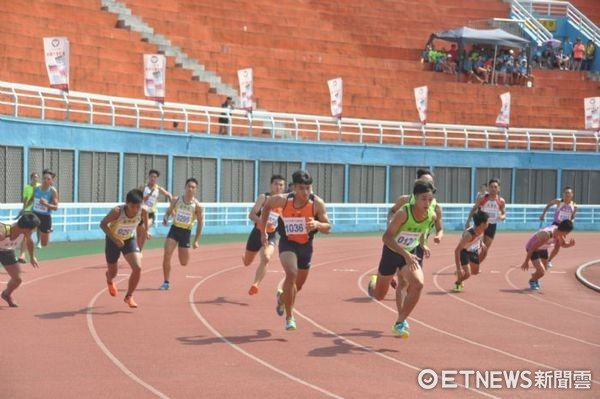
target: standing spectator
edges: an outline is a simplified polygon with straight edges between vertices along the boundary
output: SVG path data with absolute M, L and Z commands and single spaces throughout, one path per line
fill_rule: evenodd
M 594 60 L 595 55 L 596 47 L 593 41 L 589 39 L 585 47 L 585 57 L 582 64 L 582 70 L 589 71 L 591 70 Z
M 573 44 L 568 36 L 566 36 L 562 44 L 562 46 L 563 54 L 567 57 L 569 57 L 569 63 L 566 68 L 567 70 L 571 69 L 571 65 L 573 58 Z
M 223 112 L 225 113 L 221 113 L 221 115 L 219 119 L 219 134 L 227 134 L 228 126 L 230 125 L 231 119 L 229 115 L 229 112 Z M 233 109 L 233 101 L 232 97 L 227 97 L 225 101 L 221 106 L 223 108 L 227 109 L 228 111 Z
M 585 47 L 582 42 L 580 38 L 577 38 L 576 41 L 575 45 L 573 49 L 573 62 L 572 69 L 576 71 L 582 70 L 581 69 L 582 62 L 585 54 Z

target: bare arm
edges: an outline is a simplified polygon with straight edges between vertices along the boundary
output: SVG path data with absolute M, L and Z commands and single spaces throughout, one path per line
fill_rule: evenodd
M 307 229 L 310 231 L 316 230 L 320 232 L 325 234 L 329 234 L 331 230 L 331 224 L 328 217 L 325 204 L 323 200 L 319 197 L 315 195 L 315 200 L 314 204 L 315 208 L 315 220 L 312 220 L 307 223 Z
M 267 225 L 269 213 L 273 208 L 277 208 L 284 207 L 288 197 L 284 194 L 279 194 L 270 197 L 265 201 L 259 223 L 257 223 L 258 228 L 262 231 L 262 241 L 265 246 L 268 239 L 268 234 L 265 227 Z
M 529 264 L 529 260 L 534 252 L 536 252 L 550 237 L 550 233 L 543 231 L 541 231 L 535 234 L 535 239 L 531 247 L 527 252 L 526 257 L 521 267 L 524 270 L 528 270 Z
M 504 199 L 502 199 L 499 207 L 500 213 L 500 220 L 504 221 L 506 218 L 506 204 Z
M 169 206 L 165 212 L 164 216 L 163 217 L 163 225 L 165 225 L 166 226 L 170 217 L 173 214 L 176 202 L 177 202 L 178 197 L 174 197 L 171 201 Z
M 388 212 L 388 221 L 390 221 L 393 215 L 407 203 L 409 202 L 410 196 L 408 195 L 402 195 L 397 198 L 394 205 L 392 206 Z
M 160 185 L 158 188 L 160 193 L 165 196 L 168 200 L 170 202 L 172 201 L 173 197 L 171 193 L 162 187 Z
M 440 243 L 442 238 L 444 234 L 443 229 L 442 212 L 442 208 L 437 204 L 436 203 L 435 213 L 436 217 L 435 222 L 436 235 L 434 237 L 434 242 L 438 244 Z
M 469 227 L 471 220 L 473 216 L 477 211 L 477 210 L 480 206 L 480 204 L 481 200 L 477 200 L 471 210 L 465 223 L 465 229 Z
M 402 209 L 394 214 L 387 228 L 382 237 L 383 243 L 389 248 L 403 257 L 409 265 L 413 260 L 412 255 L 396 242 L 395 238 L 395 234 L 401 227 L 407 221 L 408 217 L 407 213 Z
M 464 232 L 454 252 L 455 256 L 455 265 L 458 272 L 461 268 L 461 264 L 460 255 L 462 251 L 467 245 L 471 240 L 472 238 L 471 234 L 467 231 L 465 232 Z
M 248 215 L 248 218 L 253 222 L 258 224 L 260 222 L 260 218 L 261 217 L 257 216 L 259 212 L 265 203 L 266 201 L 266 197 L 264 194 L 260 194 L 251 210 Z
M 30 233 L 25 236 L 26 244 L 27 249 L 30 256 L 30 261 L 31 265 L 35 268 L 39 268 L 39 265 L 36 258 L 34 254 L 35 248 L 35 246 L 31 236 L 32 236 L 32 230 Z
M 193 249 L 195 249 L 199 247 L 199 241 L 202 233 L 203 225 L 203 208 L 198 202 L 196 205 L 195 211 L 197 222 L 196 232 L 193 244 Z
M 542 221 L 545 219 L 545 215 L 549 208 L 551 207 L 559 204 L 560 200 L 556 199 L 550 201 L 545 207 L 539 219 Z
M 100 223 L 100 226 L 103 231 L 117 246 L 121 247 L 124 245 L 122 240 L 114 235 L 110 229 L 109 224 L 115 221 L 119 218 L 120 212 L 120 208 L 117 206 L 110 211 L 102 220 Z
M 47 202 L 43 197 L 40 201 L 41 204 L 45 206 L 50 210 L 54 211 L 58 209 L 58 204 L 59 200 L 58 195 L 56 189 L 52 188 L 52 197 L 50 202 Z
M 571 216 L 571 221 L 574 221 L 576 213 L 577 213 L 577 208 L 576 204 L 574 204 L 574 208 L 573 212 Z

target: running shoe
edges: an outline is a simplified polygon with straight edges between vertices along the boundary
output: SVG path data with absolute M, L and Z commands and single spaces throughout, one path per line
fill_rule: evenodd
M 297 329 L 295 320 L 293 316 L 286 318 L 286 324 L 285 329 L 288 331 L 293 331 Z
M 405 320 L 401 322 L 396 322 L 392 328 L 392 333 L 397 336 L 401 338 L 407 339 L 409 337 L 408 324 Z
M 374 292 L 376 285 L 377 279 L 377 275 L 371 275 L 370 278 L 368 285 L 368 296 L 372 298 L 374 297 Z
M 41 249 L 42 247 L 42 246 L 41 242 L 38 242 L 36 246 L 36 248 Z
M 283 315 L 285 311 L 285 307 L 283 302 L 281 299 L 282 293 L 283 295 L 283 291 L 282 289 L 278 289 L 276 295 L 277 302 L 276 307 L 276 312 L 278 316 L 283 316 Z
M 538 287 L 537 281 L 531 280 L 529 282 L 529 288 L 532 290 L 537 290 L 539 289 L 539 285 Z
M 464 286 L 461 281 L 461 283 L 455 283 L 453 288 L 453 292 L 458 293 L 463 292 L 464 290 Z
M 541 288 L 541 284 L 539 279 L 535 281 L 536 288 L 534 289 L 539 290 Z
M 114 297 L 115 296 L 117 295 L 118 291 L 116 284 L 113 282 L 108 283 L 107 281 L 108 290 L 109 294 Z
M 169 290 L 170 288 L 170 283 L 166 281 L 159 287 L 159 290 Z
M 254 295 L 258 294 L 259 291 L 258 286 L 257 286 L 253 284 L 250 288 L 248 292 L 249 295 Z
M 549 269 L 553 268 L 553 266 L 550 260 L 549 262 L 548 260 L 547 265 L 547 269 Z
M 15 308 L 19 306 L 13 301 L 11 296 L 7 295 L 5 291 L 2 291 L 1 295 L 0 293 L 1 298 L 5 300 L 9 306 Z
M 137 304 L 134 300 L 132 295 L 130 295 L 125 297 L 124 302 L 131 308 L 137 308 L 138 306 Z

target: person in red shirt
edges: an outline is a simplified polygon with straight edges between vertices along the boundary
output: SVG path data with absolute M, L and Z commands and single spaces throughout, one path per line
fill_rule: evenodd
M 585 47 L 582 42 L 580 38 L 577 38 L 573 50 L 573 70 L 577 71 L 581 70 L 581 67 L 582 63 L 585 53 Z
M 285 329 L 289 331 L 296 329 L 296 324 L 293 314 L 293 309 L 297 293 L 302 287 L 308 276 L 313 251 L 312 240 L 317 232 L 328 234 L 331 228 L 324 201 L 312 192 L 312 177 L 306 171 L 300 170 L 292 174 L 293 190 L 290 194 L 272 195 L 263 206 L 260 223 L 257 224 L 261 230 L 263 246 L 268 246 L 268 228 L 270 224 L 269 217 L 272 209 L 281 208 L 281 213 L 278 219 L 277 230 L 280 236 L 279 249 L 279 257 L 285 272 L 285 278 L 282 288 L 277 291 L 277 314 L 282 316 L 285 311 L 286 317 Z

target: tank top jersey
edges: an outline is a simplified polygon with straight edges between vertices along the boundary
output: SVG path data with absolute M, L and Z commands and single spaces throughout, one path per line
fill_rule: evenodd
M 468 245 L 465 249 L 468 252 L 472 252 L 476 253 L 479 251 L 483 237 L 484 234 L 476 235 L 475 231 L 475 227 L 472 227 L 467 230 L 471 235 L 472 238 Z
M 407 220 L 397 231 L 394 236 L 395 242 L 407 251 L 410 251 L 416 248 L 420 242 L 419 240 L 420 236 L 426 234 L 433 222 L 433 216 L 435 213 L 435 208 L 430 207 L 425 218 L 418 222 L 414 217 L 413 213 L 414 205 L 409 202 L 402 207 L 407 214 Z
M 286 203 L 281 211 L 280 217 L 281 221 L 278 225 L 278 229 L 277 230 L 282 238 L 301 244 L 305 244 L 312 240 L 316 231 L 307 232 L 306 222 L 312 218 L 314 218 L 314 195 L 310 194 L 306 203 L 300 208 L 294 208 L 294 202 L 295 194 L 293 193 L 288 194 Z
M 538 246 L 538 251 L 547 249 L 551 247 L 555 244 L 556 239 L 554 237 L 554 233 L 558 226 L 554 225 L 552 225 L 547 227 L 540 230 L 529 239 L 526 245 L 526 249 L 528 252 L 531 248 L 536 239 L 535 236 L 536 238 L 537 233 L 541 232 L 542 231 L 548 232 L 550 234 L 550 238 L 548 238 L 546 242 L 539 247 Z
M 0 241 L 0 252 L 4 252 L 13 251 L 20 246 L 24 238 L 24 233 L 19 234 L 13 241 L 10 237 L 12 226 L 7 224 L 0 223 L 0 224 L 4 226 L 5 230 L 5 238 Z
M 489 194 L 483 195 L 483 202 L 479 209 L 484 212 L 488 214 L 488 224 L 496 224 L 499 219 L 500 211 L 501 197 L 497 197 L 496 199 L 492 199 Z
M 268 225 L 266 231 L 270 234 L 276 231 L 278 226 L 279 218 L 281 216 L 282 208 L 272 208 L 269 213 L 268 220 Z M 256 216 L 260 218 L 262 214 L 263 206 L 264 208 L 264 202 L 262 208 L 257 212 Z M 265 192 L 265 204 L 271 194 L 270 192 Z M 256 222 L 255 225 L 256 227 Z
M 433 221 L 432 221 L 426 233 L 425 234 L 425 240 L 429 237 L 435 226 L 435 222 Z M 434 214 L 438 203 L 436 199 L 434 197 L 429 208 L 430 211 L 433 211 Z M 414 206 L 416 202 L 416 198 L 414 194 L 411 194 L 408 203 Z
M 143 202 L 144 209 L 151 213 L 155 213 L 157 209 L 158 197 L 160 193 L 159 187 L 158 183 L 152 190 L 147 184 L 144 188 L 143 193 L 143 197 L 150 196 Z
M 554 213 L 553 222 L 559 223 L 565 220 L 570 220 L 574 212 L 575 208 L 575 202 L 571 202 L 570 204 L 564 203 L 561 198 L 561 201 L 558 205 Z
M 193 226 L 196 219 L 196 208 L 199 204 L 195 197 L 190 204 L 184 201 L 184 195 L 180 195 L 177 199 L 174 210 L 174 218 L 173 225 L 182 229 L 191 230 Z
M 120 213 L 118 219 L 114 221 L 109 224 L 109 228 L 113 234 L 122 240 L 127 240 L 134 237 L 136 229 L 140 222 L 142 218 L 141 217 L 142 210 L 140 209 L 136 215 L 132 218 L 128 217 L 125 211 L 125 206 L 121 204 L 120 209 Z
M 42 190 L 42 185 L 36 187 L 34 191 L 34 198 L 32 210 L 37 213 L 45 215 L 50 215 L 50 211 L 48 207 L 40 203 L 40 201 L 43 197 L 48 203 L 52 203 L 52 194 L 55 190 L 55 188 L 51 186 L 45 191 Z

